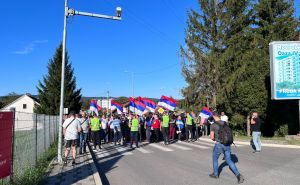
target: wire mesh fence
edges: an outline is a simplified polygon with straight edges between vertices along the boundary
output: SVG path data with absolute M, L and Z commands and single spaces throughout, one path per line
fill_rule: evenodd
M 57 116 L 39 114 L 31 113 L 19 112 L 15 112 L 13 123 L 14 123 L 13 130 L 13 156 L 12 160 L 13 168 L 12 172 L 13 178 L 17 178 L 23 175 L 26 170 L 36 165 L 39 158 L 50 146 L 56 139 L 58 135 L 59 123 L 59 117 Z

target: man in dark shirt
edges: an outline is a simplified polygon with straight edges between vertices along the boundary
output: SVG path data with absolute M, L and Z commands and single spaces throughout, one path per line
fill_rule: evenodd
M 221 120 L 219 114 L 216 112 L 213 113 L 214 122 L 211 126 L 210 131 L 210 137 L 214 142 L 215 140 L 215 145 L 213 151 L 213 173 L 209 175 L 211 178 L 215 178 L 215 179 L 219 178 L 219 172 L 218 159 L 219 157 L 223 152 L 225 160 L 228 165 L 237 178 L 237 180 L 239 184 L 244 182 L 244 178 L 239 172 L 236 166 L 232 160 L 231 157 L 231 146 L 229 145 L 225 145 L 221 143 L 220 144 L 219 135 L 219 131 L 221 126 L 225 124 L 225 122 Z
M 258 116 L 258 113 L 257 112 L 253 112 L 251 117 L 250 124 L 250 128 L 252 132 L 252 139 L 255 146 L 255 151 L 253 152 L 258 153 L 261 151 L 261 138 L 260 140 L 261 134 L 261 121 Z

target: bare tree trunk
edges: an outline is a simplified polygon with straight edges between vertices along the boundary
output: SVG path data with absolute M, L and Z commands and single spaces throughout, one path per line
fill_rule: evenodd
M 248 115 L 247 118 L 247 136 L 250 137 L 250 115 Z

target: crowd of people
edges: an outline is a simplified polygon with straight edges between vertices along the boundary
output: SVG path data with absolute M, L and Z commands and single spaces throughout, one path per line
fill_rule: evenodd
M 67 158 L 72 148 L 72 164 L 75 164 L 76 154 L 76 147 L 79 146 L 79 154 L 86 153 L 87 142 L 91 142 L 94 150 L 101 150 L 102 144 L 109 143 L 116 145 L 129 145 L 132 149 L 134 142 L 137 149 L 139 146 L 139 142 L 156 143 L 162 141 L 166 146 L 172 141 L 182 141 L 191 142 L 195 141 L 200 137 L 204 135 L 210 135 L 210 137 L 215 143 L 213 151 L 213 166 L 214 172 L 209 176 L 213 178 L 218 178 L 218 159 L 221 153 L 224 153 L 224 158 L 231 169 L 236 176 L 239 183 L 243 183 L 244 179 L 237 169 L 231 158 L 231 153 L 230 146 L 233 142 L 233 137 L 231 132 L 232 139 L 229 142 L 224 140 L 224 135 L 226 131 L 226 127 L 229 128 L 228 118 L 223 111 L 220 115 L 214 110 L 212 116 L 204 121 L 193 112 L 187 112 L 177 113 L 168 111 L 164 111 L 162 114 L 158 113 L 150 113 L 142 115 L 132 114 L 128 114 L 105 116 L 92 115 L 88 116 L 85 112 L 78 114 L 71 112 L 69 117 L 64 121 L 63 128 L 66 148 L 64 162 L 67 163 Z M 251 129 L 253 137 L 253 142 L 255 146 L 255 153 L 261 152 L 260 129 L 261 123 L 257 112 L 253 112 L 250 117 Z

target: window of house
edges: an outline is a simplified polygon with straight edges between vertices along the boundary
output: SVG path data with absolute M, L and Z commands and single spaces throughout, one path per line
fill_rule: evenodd
M 26 109 L 27 108 L 27 104 L 23 104 L 23 109 Z

